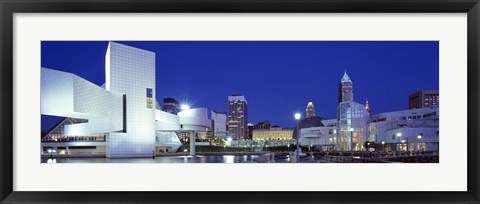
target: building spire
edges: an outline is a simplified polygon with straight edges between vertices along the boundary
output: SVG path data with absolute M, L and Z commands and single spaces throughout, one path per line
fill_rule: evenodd
M 369 106 L 368 97 L 366 98 L 366 102 L 365 106 L 366 110 L 370 113 L 371 111 Z
M 346 71 L 346 68 L 343 76 L 341 80 L 341 82 L 351 82 L 351 80 L 348 75 Z

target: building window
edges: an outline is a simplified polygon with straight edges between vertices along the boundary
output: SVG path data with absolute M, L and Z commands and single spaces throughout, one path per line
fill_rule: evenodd
M 153 90 L 151 88 L 147 88 L 146 91 L 146 107 L 150 109 L 154 108 L 153 107 Z

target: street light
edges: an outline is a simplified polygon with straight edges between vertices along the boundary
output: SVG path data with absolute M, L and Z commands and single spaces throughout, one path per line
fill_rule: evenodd
M 417 141 L 417 151 L 421 150 L 420 149 L 420 141 Z M 418 140 L 421 140 L 422 138 L 422 134 L 419 134 L 417 137 Z
M 300 160 L 299 153 L 299 140 L 300 134 L 299 129 L 299 125 L 301 117 L 301 114 L 299 113 L 295 113 L 294 118 L 298 121 L 297 124 L 297 128 L 296 145 L 296 163 L 299 163 L 299 158 Z
M 182 104 L 181 107 L 182 111 L 189 110 L 190 108 L 191 107 L 187 104 Z
M 396 135 L 398 139 L 399 142 L 401 142 L 401 139 L 402 133 L 398 132 Z M 401 144 L 399 149 L 401 152 L 402 148 L 401 149 L 402 145 Z

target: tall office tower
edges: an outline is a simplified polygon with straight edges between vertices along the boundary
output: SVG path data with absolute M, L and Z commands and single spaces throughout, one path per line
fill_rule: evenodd
M 106 153 L 107 157 L 140 156 L 150 156 L 155 149 L 155 109 L 154 105 L 155 93 L 155 53 L 113 42 L 110 42 L 107 49 L 106 56 L 106 90 L 116 93 L 121 93 L 126 95 L 124 99 L 124 124 L 126 127 L 123 131 L 111 132 L 107 137 L 107 146 Z
M 248 138 L 247 123 L 247 102 L 244 96 L 238 94 L 234 94 L 228 97 L 228 104 L 229 102 L 228 111 L 228 117 L 227 121 L 228 127 L 228 132 L 231 137 L 236 140 Z
M 314 106 L 312 102 L 308 102 L 308 104 L 306 108 L 305 114 L 306 118 L 314 117 L 316 116 Z
M 343 76 L 339 85 L 338 94 L 338 104 L 342 103 L 340 102 L 353 101 L 353 85 L 351 80 L 345 71 Z
M 164 98 L 164 104 L 163 111 L 174 114 L 178 114 L 176 113 L 180 112 L 180 105 L 178 101 L 174 98 Z
M 437 90 L 431 90 L 429 91 L 418 91 L 410 95 L 409 96 L 409 109 L 414 109 L 430 107 L 435 106 L 439 106 L 439 91 Z

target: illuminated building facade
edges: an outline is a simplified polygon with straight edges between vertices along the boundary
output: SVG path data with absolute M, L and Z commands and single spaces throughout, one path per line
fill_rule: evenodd
M 248 137 L 247 121 L 248 115 L 247 102 L 246 98 L 242 95 L 236 94 L 232 94 L 234 95 L 228 96 L 228 104 L 229 102 L 228 111 L 228 120 L 227 118 L 228 130 L 229 136 L 236 140 L 247 139 Z
M 426 102 L 422 104 L 429 106 L 429 107 L 390 112 L 371 114 L 370 106 L 367 100 L 365 105 L 360 104 L 353 101 L 352 82 L 345 72 L 340 82 L 339 95 L 339 104 L 337 110 L 337 118 L 326 120 L 317 117 L 307 118 L 300 122 L 300 144 L 303 146 L 314 146 L 325 151 L 337 150 L 338 151 L 365 151 L 365 143 L 372 142 L 381 150 L 390 151 L 439 151 L 439 119 L 438 92 L 432 91 L 422 92 L 418 92 L 409 96 L 412 99 L 432 102 L 430 105 Z M 419 102 L 413 102 L 408 106 L 412 109 L 412 104 L 416 107 Z M 429 98 L 426 99 L 427 94 Z
M 363 150 L 363 144 L 366 140 L 367 132 L 367 126 L 369 119 L 369 114 L 364 105 L 351 101 L 340 103 L 337 110 L 337 116 L 338 124 L 337 133 L 339 134 L 337 142 L 337 150 L 348 151 L 352 149 L 356 151 Z
M 41 67 L 41 114 L 66 118 L 42 138 L 41 146 L 44 153 L 48 150 L 62 150 L 64 154 L 70 154 L 76 152 L 105 154 L 108 158 L 128 157 L 150 157 L 153 153 L 174 152 L 181 145 L 178 135 L 185 133 L 193 135 L 202 132 L 207 132 L 211 125 L 206 108 L 198 108 L 181 111 L 177 115 L 160 110 L 155 99 L 155 53 L 114 42 L 110 42 L 106 51 L 105 65 L 106 79 L 105 87 L 98 86 L 74 74 Z
M 338 104 L 340 104 L 342 102 L 353 101 L 353 84 L 350 78 L 346 72 L 347 71 L 345 71 L 343 76 L 339 85 L 338 92 Z
M 424 108 L 435 106 L 439 106 L 439 91 L 437 90 L 431 90 L 429 91 L 418 91 L 410 95 L 409 96 L 409 109 L 413 109 Z
M 418 150 L 429 151 L 439 151 L 439 107 L 430 107 L 428 108 L 412 109 L 406 110 L 382 113 L 371 115 L 369 125 L 368 123 L 369 135 L 368 141 L 374 141 L 378 144 L 382 144 L 382 148 L 388 151 L 394 151 L 398 150 L 405 151 L 414 151 Z
M 293 129 L 284 129 L 277 127 L 276 128 L 266 129 L 254 129 L 252 133 L 252 139 L 255 140 L 292 140 L 293 138 Z

